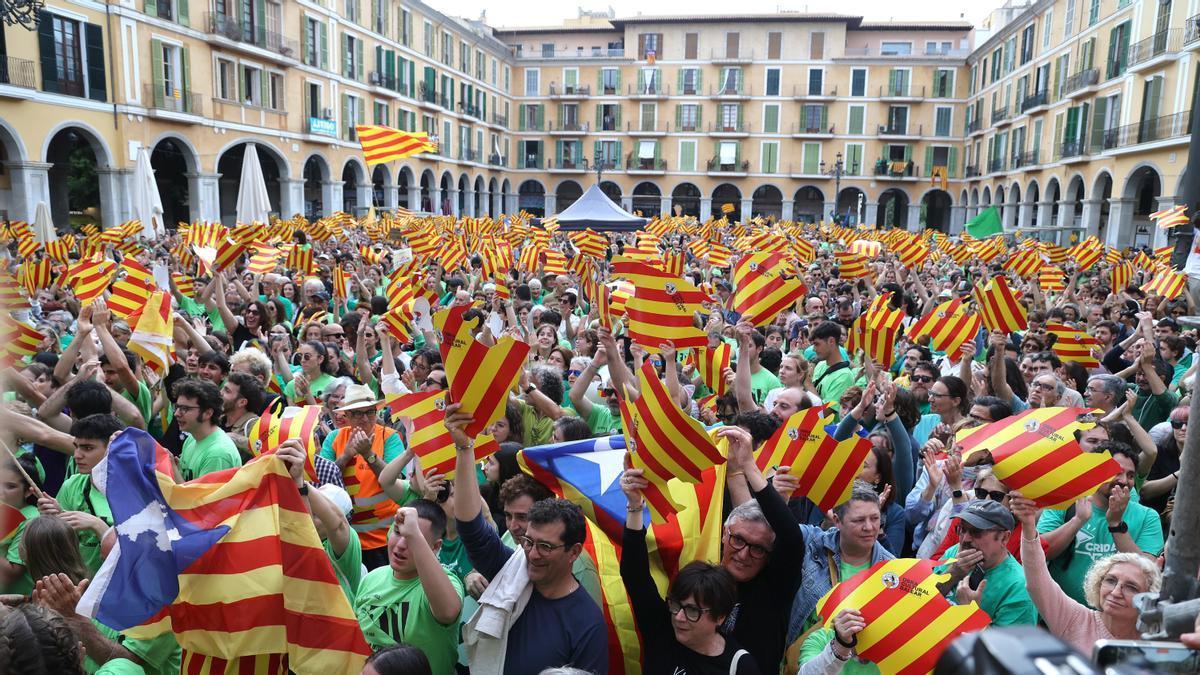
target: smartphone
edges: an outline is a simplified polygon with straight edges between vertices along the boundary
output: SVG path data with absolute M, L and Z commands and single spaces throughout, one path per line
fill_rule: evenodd
M 1188 673 L 1200 672 L 1200 651 L 1188 648 L 1178 642 L 1130 640 L 1098 640 L 1093 649 L 1093 659 L 1099 668 L 1105 668 L 1119 664 L 1126 664 L 1133 668 L 1124 668 L 1121 672 Z
M 972 570 L 968 578 L 968 584 L 971 590 L 977 590 L 984 579 L 985 572 L 981 565 L 976 565 Z

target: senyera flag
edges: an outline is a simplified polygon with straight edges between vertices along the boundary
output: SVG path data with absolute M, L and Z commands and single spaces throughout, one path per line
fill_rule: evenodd
M 1097 488 L 1121 473 L 1120 466 L 1107 451 L 1085 453 L 1075 439 L 1075 432 L 1095 427 L 1098 411 L 1085 408 L 1050 407 L 1030 409 L 999 421 L 958 432 L 957 439 L 964 457 L 983 451 L 990 452 L 995 476 L 1011 489 L 1018 491 L 1044 508 L 1058 509 L 1065 508 L 1080 498 L 1092 495 Z
M 825 628 L 832 628 L 834 617 L 844 609 L 854 609 L 862 615 L 866 625 L 857 635 L 856 653 L 861 658 L 877 665 L 880 672 L 901 675 L 917 675 L 931 672 L 942 654 L 952 641 L 962 634 L 984 629 L 990 622 L 988 615 L 974 602 L 967 605 L 953 605 L 937 590 L 937 585 L 948 580 L 949 574 L 936 574 L 931 560 L 896 559 L 879 562 L 834 586 L 818 603 L 817 614 L 823 619 Z
M 722 341 L 716 348 L 703 347 L 693 350 L 689 355 L 704 385 L 720 396 L 726 395 L 727 387 L 725 376 L 725 370 L 730 367 L 732 352 L 732 346 Z
M 839 443 L 824 427 L 832 418 L 832 413 L 825 405 L 804 410 L 791 415 L 769 440 L 762 444 L 755 462 L 761 471 L 782 466 L 792 467 L 790 473 L 799 479 L 798 491 L 819 507 L 823 513 L 849 499 L 853 483 L 872 447 L 870 441 L 854 434 Z
M 1098 368 L 1101 364 L 1094 352 L 1100 348 L 1099 341 L 1085 331 L 1061 324 L 1046 324 L 1046 332 L 1056 338 L 1051 346 L 1052 350 L 1064 362 L 1073 362 L 1081 364 L 1086 368 Z
M 456 450 L 453 438 L 445 425 L 446 391 L 418 392 L 399 395 L 389 395 L 385 400 L 393 421 L 404 421 L 407 434 L 408 447 L 421 461 L 422 469 L 431 469 L 448 479 L 454 478 L 456 459 Z M 499 445 L 490 434 L 480 434 L 476 440 L 474 447 L 474 460 L 478 462 L 499 450 Z
M 473 421 L 464 431 L 471 438 L 477 437 L 503 414 L 509 392 L 517 381 L 530 348 L 527 343 L 515 340 L 510 336 L 502 336 L 491 348 L 481 344 L 472 334 L 473 327 L 478 325 L 480 317 L 467 320 L 463 317 L 470 307 L 462 304 L 439 312 L 432 318 L 435 328 L 441 332 L 442 340 L 440 346 L 448 381 L 451 401 L 461 403 L 462 411 L 473 414 Z
M 1024 330 L 1028 327 L 1026 308 L 1019 301 L 1021 294 L 1012 290 L 1004 276 L 998 276 L 989 281 L 986 285 L 977 284 L 973 290 L 973 298 L 977 303 L 984 324 L 988 329 L 1009 333 Z
M 938 305 L 909 328 L 908 335 L 915 340 L 924 335 L 929 335 L 933 349 L 946 353 L 951 362 L 958 362 L 961 357 L 959 349 L 964 342 L 975 337 L 979 332 L 982 322 L 980 316 L 964 307 L 962 299 L 956 298 Z
M 255 456 L 275 451 L 287 440 L 298 440 L 304 445 L 306 457 L 305 471 L 311 480 L 316 478 L 314 463 L 314 458 L 317 452 L 316 431 L 320 423 L 323 407 L 319 405 L 308 405 L 301 407 L 290 406 L 286 407 L 278 406 L 276 410 L 269 409 L 248 429 L 247 440 L 250 453 Z
M 613 260 L 612 277 L 620 277 L 631 283 L 634 289 L 633 296 L 625 302 L 629 336 L 648 353 L 657 353 L 660 344 L 669 341 L 678 349 L 707 346 L 707 333 L 695 325 L 695 313 L 705 311 L 703 303 L 709 301 L 708 296 L 692 283 L 635 260 Z
M 769 253 L 753 253 L 740 259 L 733 267 L 733 282 L 736 289 L 733 298 L 733 310 L 754 322 L 755 326 L 765 326 L 773 322 L 776 316 L 803 298 L 807 290 L 801 279 L 782 275 L 787 267 L 784 255 L 779 252 Z
M 424 132 L 406 132 L 379 125 L 356 125 L 356 132 L 362 148 L 365 161 L 369 166 L 409 157 L 426 152 L 437 152 L 437 147 Z

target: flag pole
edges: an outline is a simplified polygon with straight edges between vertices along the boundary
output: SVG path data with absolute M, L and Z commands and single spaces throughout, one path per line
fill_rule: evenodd
M 25 481 L 29 483 L 35 494 L 39 499 L 47 495 L 38 487 L 37 483 L 24 469 L 17 460 L 14 453 L 5 441 L 0 440 L 0 444 L 8 455 L 12 460 L 18 471 L 21 474 Z

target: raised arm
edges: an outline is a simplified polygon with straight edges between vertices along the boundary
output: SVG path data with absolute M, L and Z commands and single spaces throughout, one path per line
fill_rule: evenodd
M 54 370 L 54 378 L 60 382 L 65 382 L 70 379 L 71 373 L 79 360 L 79 356 L 86 346 L 90 351 L 92 325 L 91 318 L 93 309 L 91 304 L 81 310 L 77 322 L 75 335 L 56 363 Z
M 1007 335 L 999 331 L 992 331 L 989 335 L 989 343 L 993 352 L 989 361 L 989 371 L 992 389 L 996 396 L 1005 402 L 1011 404 L 1015 396 L 1013 391 L 1007 382 L 1005 347 L 1007 343 Z
M 752 412 L 760 409 L 753 399 L 751 381 L 751 366 L 749 358 L 745 356 L 754 345 L 751 331 L 755 330 L 754 326 L 749 321 L 743 320 L 736 325 L 739 358 L 735 369 L 734 388 L 738 404 L 738 412 Z
M 224 323 L 226 331 L 232 336 L 234 330 L 238 325 L 237 319 L 228 306 L 225 296 L 225 291 L 223 278 L 218 273 L 214 280 L 218 285 L 212 299 L 215 304 L 216 308 Z
M 607 351 L 605 345 L 598 345 L 592 360 L 583 370 L 572 385 L 569 391 L 569 398 L 581 418 L 585 420 L 590 417 L 593 406 L 592 402 L 586 395 L 587 390 L 594 379 L 600 367 L 607 363 Z
M 431 613 L 436 621 L 443 625 L 448 625 L 457 620 L 462 608 L 462 598 L 450 579 L 450 575 L 445 569 L 420 530 L 417 509 L 410 507 L 402 507 L 396 513 L 394 526 L 399 534 L 406 538 L 409 555 L 413 558 L 421 585 L 429 605 Z

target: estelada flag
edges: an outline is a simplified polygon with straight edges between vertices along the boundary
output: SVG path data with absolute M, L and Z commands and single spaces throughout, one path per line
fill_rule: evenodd
M 756 326 L 766 326 L 773 322 L 776 316 L 802 299 L 807 292 L 805 285 L 797 278 L 784 276 L 786 262 L 782 253 L 755 253 L 742 257 L 733 268 L 732 278 L 736 290 L 733 297 L 733 309 Z
M 420 459 L 422 470 L 431 469 L 448 479 L 453 479 L 455 473 L 456 453 L 454 439 L 445 425 L 446 391 L 440 390 L 387 396 L 386 402 L 393 421 L 404 421 L 408 448 Z M 474 447 L 474 461 L 478 462 L 499 451 L 499 445 L 490 434 L 480 434 L 476 440 Z
M 961 359 L 960 350 L 962 344 L 978 335 L 982 322 L 978 314 L 967 309 L 959 297 L 937 305 L 933 310 L 923 316 L 908 329 L 908 335 L 915 340 L 924 335 L 930 335 L 933 350 L 946 353 L 953 364 Z
M 724 372 L 730 365 L 732 353 L 732 346 L 723 341 L 715 348 L 704 347 L 695 349 L 691 352 L 690 357 L 704 385 L 719 396 L 725 395 L 727 388 Z
M 431 141 L 426 132 L 406 132 L 379 125 L 357 125 L 355 129 L 362 148 L 366 164 L 370 166 L 409 157 L 426 152 L 437 153 L 437 145 Z
M 844 502 L 849 498 L 854 480 L 862 469 L 862 465 L 872 446 L 870 441 L 855 434 L 840 443 L 826 431 L 825 426 L 832 418 L 832 413 L 825 405 L 804 410 L 791 415 L 772 437 L 760 447 L 756 460 L 757 465 L 763 472 L 773 467 L 786 466 L 791 467 L 791 473 L 799 479 L 798 492 L 807 497 L 824 512 Z
M 1096 411 L 1086 408 L 1051 407 L 1030 409 L 991 424 L 960 431 L 957 436 L 964 458 L 981 451 L 990 451 L 996 477 L 1013 490 L 1017 490 L 1043 508 L 1064 509 L 1078 499 L 1091 495 L 1101 485 L 1121 473 L 1120 466 L 1107 451 L 1085 453 L 1075 439 L 1074 432 L 1093 428 L 1097 422 Z
M 0 543 L 7 542 L 19 528 L 26 519 L 20 510 L 7 504 L 0 503 Z
M 1039 271 L 1038 282 L 1040 289 L 1044 292 L 1063 292 L 1066 288 L 1064 273 L 1062 269 L 1056 266 L 1046 266 Z
M 834 255 L 838 265 L 839 278 L 844 279 L 856 279 L 865 277 L 870 274 L 865 256 L 849 251 L 836 251 Z
M 671 341 L 677 349 L 705 346 L 708 344 L 707 332 L 695 326 L 694 317 L 695 313 L 704 311 L 703 303 L 710 300 L 698 287 L 691 283 L 662 271 L 632 260 L 624 260 L 619 263 L 614 262 L 612 274 L 623 278 L 634 285 L 633 296 L 626 301 L 625 309 L 630 337 L 647 352 L 656 353 L 663 342 Z
M 1152 280 L 1141 288 L 1148 294 L 1154 294 L 1172 300 L 1179 296 L 1187 286 L 1187 278 L 1184 274 L 1170 270 L 1163 270 L 1154 276 Z
M 472 334 L 473 327 L 464 321 L 463 316 L 470 306 L 460 304 L 439 312 L 433 318 L 434 327 L 441 332 L 442 340 L 440 347 L 447 376 L 451 401 L 461 403 L 462 411 L 473 414 L 474 421 L 464 429 L 469 437 L 478 437 L 484 429 L 503 415 L 509 392 L 517 381 L 531 346 L 508 336 L 503 336 L 491 347 L 484 346 Z
M 1084 331 L 1060 324 L 1046 324 L 1046 332 L 1056 338 L 1052 345 L 1052 350 L 1064 362 L 1077 362 L 1086 368 L 1099 368 L 1100 362 L 1093 352 L 1100 347 L 1098 341 Z
M 977 284 L 971 294 L 978 306 L 984 324 L 988 329 L 1009 333 L 1024 330 L 1028 327 L 1026 309 L 1019 301 L 1020 293 L 1012 290 L 1003 276 L 992 278 L 986 285 Z
M 161 376 L 166 373 L 174 359 L 173 316 L 171 309 L 171 296 L 168 292 L 157 291 L 151 294 L 139 316 L 127 346 L 133 352 L 141 357 L 152 371 Z
M 1127 261 L 1114 265 L 1110 272 L 1110 283 L 1109 287 L 1114 293 L 1118 293 L 1125 289 L 1132 280 L 1134 270 L 1132 264 Z
M 834 586 L 818 603 L 816 613 L 824 619 L 824 626 L 831 629 L 835 615 L 844 609 L 855 609 L 863 616 L 866 627 L 856 635 L 858 656 L 877 665 L 880 672 L 902 675 L 917 675 L 931 672 L 944 651 L 954 639 L 965 633 L 983 630 L 990 622 L 989 616 L 974 602 L 967 605 L 952 605 L 936 587 L 949 579 L 949 575 L 935 573 L 932 560 L 896 559 L 879 562 Z
M 633 467 L 643 470 L 649 485 L 644 493 L 653 523 L 662 523 L 684 506 L 672 497 L 668 483 L 674 479 L 690 483 L 701 483 L 705 470 L 724 463 L 725 459 L 699 421 L 682 411 L 657 375 L 653 365 L 647 360 L 638 372 L 640 396 L 632 400 L 633 391 L 627 386 L 620 401 L 623 430 Z
M 318 451 L 316 439 L 316 431 L 320 423 L 323 407 L 319 405 L 307 405 L 302 407 L 288 406 L 278 410 L 269 409 L 247 430 L 247 441 L 250 454 L 256 456 L 276 451 L 287 440 L 298 440 L 304 445 L 306 454 L 305 473 L 311 480 L 316 478 L 314 463 L 313 459 Z

